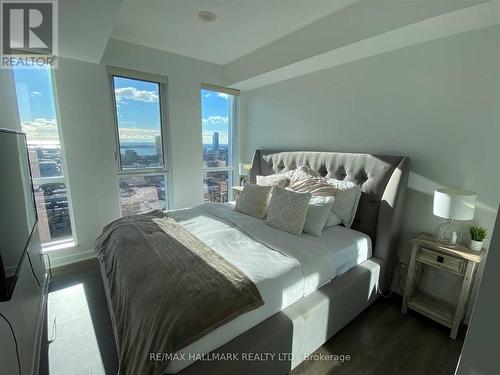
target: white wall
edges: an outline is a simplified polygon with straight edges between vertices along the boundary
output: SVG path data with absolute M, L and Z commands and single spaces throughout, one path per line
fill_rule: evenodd
M 172 192 L 170 208 L 178 208 L 196 205 L 202 202 L 201 100 L 200 95 L 201 83 L 222 84 L 223 70 L 221 66 L 116 40 L 110 40 L 101 64 L 97 64 L 64 58 L 59 59 L 59 69 L 54 71 L 55 87 L 58 102 L 59 120 L 65 152 L 67 176 L 70 189 L 78 247 L 53 252 L 52 257 L 56 265 L 94 256 L 94 244 L 104 225 L 120 216 L 116 163 L 114 157 L 115 148 L 114 123 L 111 90 L 106 70 L 107 65 L 166 76 L 168 80 L 168 116 L 170 128 L 170 137 L 167 141 L 170 148 L 171 159 L 169 184 Z
M 17 102 L 12 71 L 5 69 L 0 69 L 0 128 L 4 128 L 17 130 L 21 129 L 18 110 L 17 107 Z
M 500 264 L 500 216 L 497 216 L 495 229 L 492 238 L 488 263 L 485 268 L 483 277 L 476 301 L 460 358 L 456 374 L 459 375 L 467 375 L 471 374 L 480 375 L 496 374 L 500 373 L 500 362 L 498 358 L 498 349 L 500 346 L 500 324 L 498 324 L 498 318 L 500 315 L 500 302 L 498 298 L 500 294 L 500 274 L 498 271 L 498 264 Z
M 463 187 L 477 192 L 480 202 L 474 221 L 492 230 L 500 197 L 500 151 L 500 119 L 498 105 L 500 97 L 500 26 L 457 35 L 379 55 L 243 93 L 241 97 L 241 158 L 248 163 L 255 148 L 280 149 L 294 148 L 404 155 L 411 157 L 411 171 L 406 209 L 402 232 L 404 237 L 400 247 L 400 257 L 406 261 L 409 252 L 408 239 L 420 231 L 433 231 L 440 220 L 432 215 L 432 194 L 435 187 L 443 185 Z M 458 279 L 437 277 L 431 270 L 426 270 L 423 287 L 437 295 L 450 300 L 458 290 Z
M 111 95 L 105 66 L 97 64 L 61 58 L 58 69 L 54 71 L 55 91 L 61 132 L 66 164 L 65 168 L 68 180 L 77 242 L 77 248 L 69 250 L 70 254 L 77 252 L 93 256 L 94 243 L 103 226 L 119 216 L 118 191 L 114 158 L 115 144 Z M 61 254 L 54 253 L 54 258 Z

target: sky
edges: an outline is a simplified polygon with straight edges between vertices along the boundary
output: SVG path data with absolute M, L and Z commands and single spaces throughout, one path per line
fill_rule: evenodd
M 159 84 L 151 82 L 142 81 L 119 77 L 114 77 L 114 82 L 116 109 L 118 121 L 120 141 L 125 142 L 155 142 L 155 136 L 161 135 L 159 96 Z
M 24 131 L 26 132 L 29 143 L 40 144 L 47 144 L 58 145 L 59 141 L 55 109 L 54 98 L 52 94 L 52 83 L 49 69 L 14 69 L 14 75 L 18 106 L 20 120 Z
M 14 75 L 21 123 L 30 143 L 41 144 L 58 144 L 59 142 L 52 84 L 50 69 L 14 69 Z M 115 92 L 120 138 L 121 142 L 155 142 L 155 136 L 160 134 L 159 91 L 159 86 L 155 83 L 136 80 L 119 77 L 114 77 Z M 203 144 L 212 144 L 212 133 L 219 132 L 219 144 L 227 144 L 228 138 L 228 124 L 229 104 L 228 95 L 201 89 L 202 119 L 202 132 Z
M 228 126 L 229 104 L 229 98 L 227 94 L 205 90 L 201 90 L 202 112 L 202 122 L 203 144 L 212 144 L 212 135 L 215 131 L 219 133 L 219 144 L 228 144 Z

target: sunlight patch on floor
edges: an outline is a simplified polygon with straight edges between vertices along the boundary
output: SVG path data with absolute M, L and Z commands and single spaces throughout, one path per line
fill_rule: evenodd
M 78 284 L 70 287 L 49 293 L 48 302 L 48 336 L 51 340 L 54 330 L 54 318 L 56 322 L 55 333 L 55 339 L 49 346 L 49 365 L 50 375 L 105 375 L 104 368 L 83 284 Z

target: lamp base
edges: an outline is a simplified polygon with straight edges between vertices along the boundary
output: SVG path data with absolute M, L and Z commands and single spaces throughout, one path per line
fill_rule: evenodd
M 247 176 L 245 176 L 241 175 L 240 178 L 240 186 L 243 187 L 249 183 L 249 181 L 247 180 L 249 180 Z
M 462 232 L 460 226 L 452 219 L 448 219 L 447 222 L 441 224 L 437 227 L 436 232 L 436 239 L 440 242 L 449 246 L 455 246 L 461 241 L 462 237 Z

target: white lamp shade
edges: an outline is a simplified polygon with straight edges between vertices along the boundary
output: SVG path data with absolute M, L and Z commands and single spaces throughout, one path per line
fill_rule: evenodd
M 469 220 L 473 219 L 477 194 L 473 192 L 459 189 L 438 189 L 434 191 L 433 214 L 436 216 L 448 219 L 461 220 Z
M 250 172 L 251 166 L 251 164 L 249 164 L 239 163 L 239 175 L 244 176 L 248 176 Z

